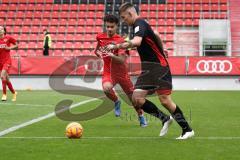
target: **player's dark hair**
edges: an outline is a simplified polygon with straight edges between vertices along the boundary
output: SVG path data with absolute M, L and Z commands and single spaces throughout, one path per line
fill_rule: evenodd
M 120 6 L 119 11 L 119 13 L 121 13 L 125 11 L 130 8 L 134 8 L 134 5 L 128 2 L 127 2 L 125 3 L 124 3 Z
M 8 34 L 7 33 L 7 30 L 5 26 L 3 27 L 4 29 L 4 35 Z
M 118 16 L 117 18 L 115 15 L 107 14 L 106 16 L 105 14 L 104 20 L 105 24 L 107 22 L 118 24 L 119 22 Z

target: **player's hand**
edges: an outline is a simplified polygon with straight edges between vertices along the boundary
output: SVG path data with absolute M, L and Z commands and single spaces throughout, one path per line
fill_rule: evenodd
M 168 50 L 166 49 L 164 49 L 164 53 L 166 58 L 168 58 Z
M 105 51 L 110 52 L 112 50 L 116 49 L 116 45 L 114 44 L 107 44 L 109 45 L 105 46 L 104 50 L 107 50 Z
M 5 50 L 11 50 L 11 48 L 7 46 L 6 45 Z

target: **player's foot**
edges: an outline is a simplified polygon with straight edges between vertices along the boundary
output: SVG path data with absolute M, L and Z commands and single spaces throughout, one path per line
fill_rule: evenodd
M 15 102 L 17 98 L 17 92 L 15 91 L 14 95 L 13 93 L 12 101 Z
M 142 115 L 141 115 L 137 118 L 139 118 L 140 126 L 142 127 L 146 127 L 147 126 L 147 122 L 144 116 Z
M 118 117 L 121 115 L 121 100 L 120 102 L 119 100 L 115 102 L 115 109 L 114 107 L 115 111 L 115 116 Z
M 4 94 L 2 95 L 2 99 L 0 100 L 5 101 L 7 100 L 7 96 L 8 95 Z
M 186 139 L 193 137 L 195 133 L 194 132 L 193 130 L 186 132 L 182 132 L 184 133 L 180 136 L 175 139 L 183 140 Z
M 171 125 L 173 121 L 173 117 L 171 116 L 169 116 L 169 119 L 163 123 L 163 126 L 160 132 L 159 136 L 163 136 L 167 134 L 169 126 Z

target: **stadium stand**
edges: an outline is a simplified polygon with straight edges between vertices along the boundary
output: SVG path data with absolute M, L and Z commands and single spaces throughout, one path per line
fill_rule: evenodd
M 61 55 L 75 55 L 75 53 L 88 54 L 94 49 L 94 41 L 97 33 L 102 31 L 103 22 L 102 18 L 105 13 L 112 13 L 117 14 L 121 1 L 117 0 L 73 0 L 69 1 L 59 0 L 28 0 L 24 1 L 18 0 L 1 0 L 0 11 L 0 23 L 6 25 L 11 35 L 17 36 L 20 43 L 21 49 L 14 53 L 18 55 L 40 55 L 33 52 L 40 53 L 43 37 L 42 32 L 44 28 L 48 28 L 52 36 L 53 42 L 52 55 L 59 55 L 59 50 L 62 50 Z M 239 21 L 239 10 L 237 7 L 239 2 L 235 0 L 158 0 L 130 0 L 135 6 L 142 17 L 146 18 L 153 27 L 158 30 L 165 45 L 168 48 L 170 56 L 174 56 L 174 50 L 177 44 L 175 41 L 175 30 L 179 28 L 191 29 L 198 28 L 200 19 L 229 19 L 232 17 L 237 17 Z M 231 23 L 232 38 L 233 44 L 232 48 L 237 51 L 232 53 L 239 56 L 240 47 L 238 42 L 239 40 L 239 24 L 232 18 Z M 132 29 L 121 23 L 119 33 L 129 33 Z M 74 46 L 80 42 L 83 44 L 76 46 Z M 234 11 L 229 13 L 229 8 Z M 196 50 L 199 48 L 196 44 Z M 66 48 L 71 50 L 65 50 Z

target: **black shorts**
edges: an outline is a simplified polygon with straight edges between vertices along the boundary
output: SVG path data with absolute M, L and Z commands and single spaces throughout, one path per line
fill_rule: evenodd
M 151 92 L 156 91 L 171 91 L 172 89 L 172 78 L 169 66 L 164 67 L 159 64 L 146 64 L 141 68 L 145 68 L 146 69 L 142 69 L 142 72 L 138 78 L 136 83 L 135 85 L 135 89 L 139 89 L 148 90 Z

